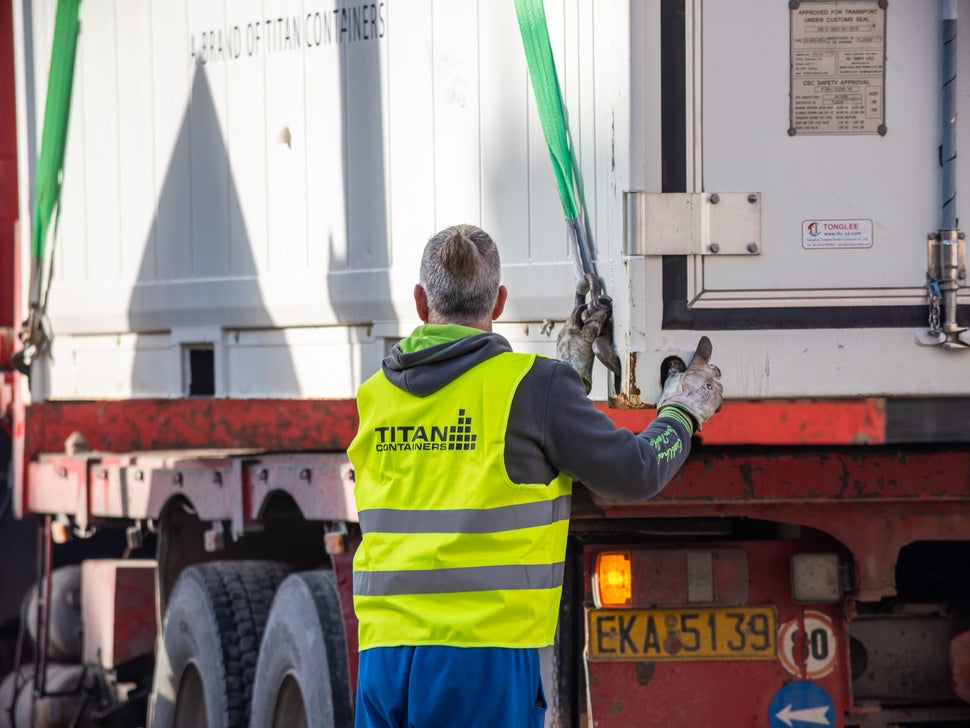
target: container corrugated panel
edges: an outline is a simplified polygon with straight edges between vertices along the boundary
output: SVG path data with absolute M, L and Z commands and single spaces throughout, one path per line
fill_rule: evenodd
M 552 341 L 571 304 L 575 267 L 524 62 L 513 3 L 406 1 L 349 4 L 329 2 L 233 3 L 85 0 L 50 312 L 56 337 L 53 363 L 34 381 L 35 395 L 59 398 L 169 396 L 189 393 L 189 349 L 211 347 L 218 396 L 352 396 L 358 382 L 375 370 L 388 345 L 415 323 L 411 296 L 422 246 L 431 234 L 450 223 L 473 222 L 490 231 L 502 250 L 510 303 L 498 329 L 520 349 L 552 353 Z M 849 17 L 877 7 L 872 33 L 845 22 L 846 44 L 793 64 L 810 25 L 786 3 L 686 1 L 684 13 L 658 0 L 594 2 L 545 3 L 601 275 L 616 303 L 616 340 L 625 374 L 611 383 L 598 366 L 593 395 L 632 407 L 656 401 L 661 361 L 672 354 L 687 356 L 702 332 L 712 338 L 728 396 L 736 398 L 968 394 L 970 352 L 916 346 L 913 332 L 927 326 L 926 234 L 940 227 L 941 21 L 938 3 L 804 2 L 803 8 Z M 20 10 L 33 86 L 21 99 L 22 116 L 39 140 L 54 2 L 35 2 Z M 880 132 L 864 110 L 843 112 L 854 128 L 815 133 L 813 115 L 870 87 L 877 95 Z M 839 82 L 839 68 L 873 78 L 848 85 L 842 95 L 792 100 L 804 77 Z M 855 225 L 815 242 L 811 222 Z M 960 81 L 957 108 L 967 119 L 969 77 Z M 957 166 L 958 190 L 970 179 L 965 154 Z M 847 50 L 857 55 L 836 63 L 826 53 Z M 957 68 L 970 68 L 965 40 Z M 970 23 L 970 2 L 956 4 Z M 633 224 L 638 208 L 651 213 Z
M 88 0 L 84 5 L 49 318 L 57 336 L 48 372 L 35 378 L 35 394 L 57 398 L 185 394 L 185 346 L 208 346 L 215 349 L 217 394 L 229 396 L 352 396 L 358 381 L 375 370 L 388 340 L 407 332 L 415 320 L 412 295 L 421 249 L 429 236 L 446 225 L 471 221 L 489 230 L 502 249 L 506 282 L 513 293 L 506 318 L 509 334 L 528 347 L 551 351 L 551 336 L 517 325 L 566 316 L 574 277 L 566 230 L 532 96 L 512 4 L 405 2 L 364 3 L 288 2 L 179 3 Z M 591 2 L 549 15 L 567 96 L 575 101 L 575 127 L 609 126 L 610 100 L 623 86 L 588 68 L 599 44 L 614 45 L 611 27 L 625 27 L 625 7 L 609 9 L 620 21 L 596 28 Z M 30 28 L 31 102 L 23 108 L 38 143 L 55 3 L 26 3 L 22 27 Z M 577 150 L 589 171 L 587 197 L 611 194 L 608 183 L 609 137 L 577 139 Z

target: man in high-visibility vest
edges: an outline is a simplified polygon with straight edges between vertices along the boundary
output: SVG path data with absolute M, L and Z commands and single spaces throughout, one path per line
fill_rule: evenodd
M 595 341 L 610 315 L 580 304 L 557 340 L 560 361 L 512 352 L 506 339 L 490 331 L 506 302 L 497 247 L 477 226 L 459 225 L 439 232 L 426 244 L 414 296 L 422 325 L 392 349 L 381 370 L 362 385 L 357 396 L 361 426 L 348 452 L 356 473 L 355 494 L 363 538 L 354 560 L 354 602 L 359 622 L 359 666 L 356 723 L 358 727 L 500 726 L 506 728 L 542 726 L 546 707 L 540 676 L 538 649 L 553 643 L 560 603 L 572 481 L 576 478 L 598 494 L 625 501 L 649 498 L 664 488 L 689 454 L 691 435 L 720 407 L 722 394 L 718 369 L 708 363 L 709 343 L 685 369 L 668 378 L 655 420 L 639 435 L 615 427 L 586 397 Z

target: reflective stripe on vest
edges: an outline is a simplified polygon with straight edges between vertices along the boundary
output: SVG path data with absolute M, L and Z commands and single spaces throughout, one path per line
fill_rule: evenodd
M 381 508 L 370 509 L 359 513 L 359 520 L 362 530 L 396 533 L 489 533 L 545 525 L 570 518 L 570 495 L 565 495 L 552 500 L 486 509 L 413 510 Z
M 349 452 L 356 474 L 355 493 L 363 538 L 354 560 L 354 602 L 359 622 L 359 649 L 381 646 L 429 644 L 460 646 L 538 647 L 553 643 L 558 612 L 570 505 L 571 479 L 561 474 L 550 483 L 512 483 L 504 467 L 505 437 L 513 393 L 536 359 L 531 355 L 503 353 L 484 361 L 428 397 L 417 397 L 397 388 L 380 372 L 363 384 L 358 394 L 361 425 Z
M 493 566 L 424 570 L 378 571 L 355 572 L 354 577 L 354 593 L 363 596 L 383 596 L 409 594 L 439 594 L 496 590 L 549 589 L 562 587 L 563 571 L 563 562 L 551 564 Z

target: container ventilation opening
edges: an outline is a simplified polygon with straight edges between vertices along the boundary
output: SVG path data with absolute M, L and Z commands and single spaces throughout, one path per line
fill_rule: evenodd
M 184 347 L 184 353 L 186 384 L 185 389 L 188 396 L 193 397 L 215 397 L 215 360 L 213 347 L 209 345 L 192 345 Z

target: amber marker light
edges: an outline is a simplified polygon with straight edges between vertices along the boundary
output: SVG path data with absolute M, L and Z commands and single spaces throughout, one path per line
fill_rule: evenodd
M 621 607 L 630 605 L 632 598 L 632 578 L 631 561 L 629 552 L 602 552 L 597 555 L 593 581 L 593 589 L 594 599 L 597 607 Z

